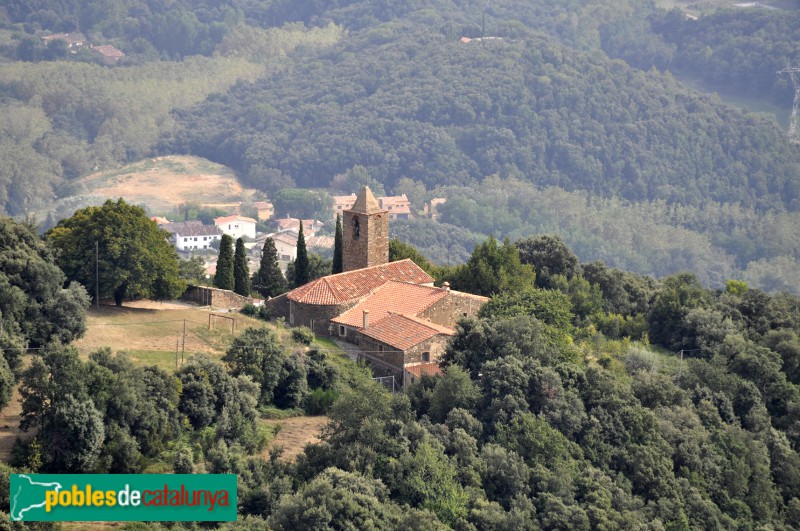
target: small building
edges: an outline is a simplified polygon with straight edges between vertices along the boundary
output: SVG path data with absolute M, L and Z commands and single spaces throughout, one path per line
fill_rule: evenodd
M 252 239 L 256 239 L 256 220 L 254 219 L 236 214 L 234 215 L 226 216 L 215 218 L 214 223 L 223 233 L 229 235 L 235 240 L 242 237 L 247 237 Z
M 278 260 L 285 261 L 294 261 L 297 256 L 297 245 L 299 234 L 294 230 L 287 230 L 276 233 L 271 236 L 276 247 Z
M 423 212 L 427 217 L 436 221 L 440 218 L 441 214 L 439 208 L 442 205 L 446 203 L 447 199 L 445 198 L 433 198 L 430 202 L 426 203 L 423 208 Z
M 300 220 L 293 218 L 282 218 L 274 220 L 274 224 L 277 228 L 279 232 L 292 229 L 299 232 Z M 312 235 L 319 231 L 324 225 L 324 223 L 318 220 L 302 220 L 303 225 L 304 237 L 307 237 Z
M 272 203 L 267 201 L 260 201 L 253 203 L 253 205 L 257 212 L 257 216 L 259 221 L 265 221 L 271 219 L 274 215 L 274 207 Z
M 70 53 L 76 53 L 78 49 L 86 45 L 85 37 L 80 33 L 76 33 L 72 34 L 68 33 L 60 33 L 44 36 L 41 38 L 47 44 L 54 41 L 64 41 Z
M 91 50 L 101 56 L 106 64 L 113 64 L 117 62 L 126 55 L 122 51 L 111 45 L 101 45 L 97 46 L 91 46 Z
M 339 196 L 333 196 L 334 202 L 334 219 L 337 214 L 342 214 L 343 211 L 351 209 L 355 203 L 357 198 L 356 194 L 349 194 L 351 195 Z
M 199 220 L 167 223 L 161 227 L 171 234 L 170 242 L 175 246 L 176 250 L 183 251 L 208 250 L 212 248 L 212 243 L 220 240 L 222 233 L 216 226 L 205 225 Z

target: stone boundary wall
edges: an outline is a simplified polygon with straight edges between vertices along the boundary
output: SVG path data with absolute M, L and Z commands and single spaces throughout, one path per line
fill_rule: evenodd
M 184 301 L 191 302 L 204 306 L 220 308 L 235 308 L 240 309 L 247 303 L 253 303 L 253 299 L 249 297 L 245 297 L 228 290 L 224 290 L 217 288 L 201 286 L 189 286 L 180 299 Z

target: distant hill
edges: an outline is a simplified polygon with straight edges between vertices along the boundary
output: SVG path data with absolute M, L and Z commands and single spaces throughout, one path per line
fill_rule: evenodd
M 87 194 L 113 198 L 123 197 L 131 203 L 147 205 L 152 211 L 165 211 L 184 203 L 195 203 L 202 206 L 213 206 L 238 202 L 249 199 L 255 191 L 243 187 L 231 169 L 198 157 L 186 156 L 167 156 L 148 159 L 113 170 L 95 173 L 77 181 Z

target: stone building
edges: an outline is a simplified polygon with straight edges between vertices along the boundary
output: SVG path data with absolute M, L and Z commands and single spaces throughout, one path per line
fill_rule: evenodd
M 308 326 L 317 334 L 338 338 L 359 346 L 361 359 L 370 365 L 375 376 L 394 376 L 399 382 L 423 373 L 432 375 L 448 340 L 455 334 L 454 326 L 460 318 L 474 316 L 488 298 L 451 290 L 448 283 L 435 287 L 433 278 L 409 259 L 388 263 L 389 220 L 387 211 L 381 209 L 369 188 L 365 186 L 349 210 L 344 211 L 344 241 L 343 256 L 344 272 L 320 278 L 265 303 L 275 316 L 283 316 L 293 326 Z
M 364 185 L 352 208 L 343 212 L 343 271 L 349 271 L 387 263 L 389 250 L 389 220 L 388 211 L 381 208 L 369 188 Z

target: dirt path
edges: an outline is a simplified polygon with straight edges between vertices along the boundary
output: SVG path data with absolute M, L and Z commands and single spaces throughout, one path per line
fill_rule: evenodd
M 320 441 L 319 436 L 323 427 L 328 423 L 328 418 L 324 416 L 316 416 L 314 417 L 300 417 L 278 420 L 263 420 L 264 423 L 271 426 L 280 425 L 281 429 L 271 443 L 261 454 L 263 458 L 268 458 L 270 449 L 277 445 L 281 445 L 283 448 L 282 458 L 293 462 L 303 450 L 307 444 L 315 443 Z

